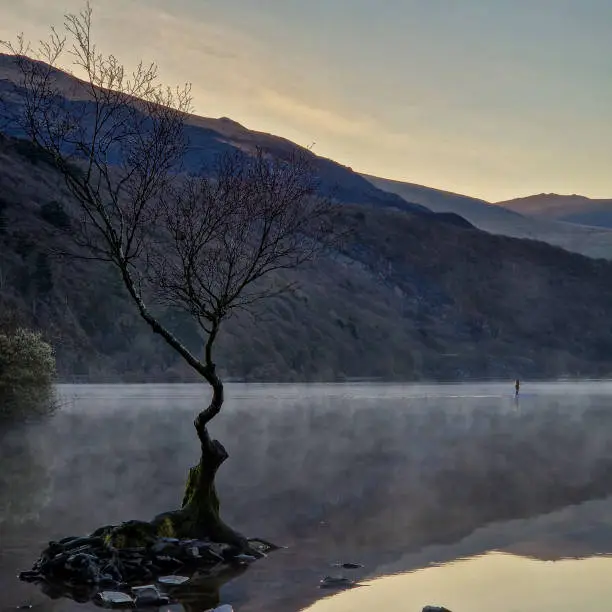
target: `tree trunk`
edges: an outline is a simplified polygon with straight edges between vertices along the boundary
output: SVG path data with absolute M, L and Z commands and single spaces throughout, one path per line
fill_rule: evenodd
M 213 391 L 213 397 L 210 405 L 198 415 L 194 423 L 201 445 L 201 456 L 198 464 L 190 469 L 181 510 L 181 526 L 180 531 L 193 538 L 208 538 L 217 542 L 232 544 L 246 550 L 250 548 L 247 539 L 224 523 L 219 515 L 219 502 L 215 485 L 215 477 L 218 469 L 228 457 L 227 451 L 219 441 L 211 439 L 206 425 L 219 413 L 224 400 L 222 383 L 216 375 L 213 366 L 209 368 Z

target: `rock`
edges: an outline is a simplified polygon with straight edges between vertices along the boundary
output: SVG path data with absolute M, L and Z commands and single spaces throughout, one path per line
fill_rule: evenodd
M 220 545 L 215 545 L 211 543 L 208 543 L 204 546 L 199 546 L 200 555 L 212 561 L 217 562 L 222 562 L 226 560 L 225 549 Z
M 280 546 L 272 543 L 266 540 L 259 538 L 248 538 L 249 544 L 263 553 L 281 549 L 286 549 L 288 546 Z
M 132 593 L 135 599 L 136 606 L 147 605 L 161 605 L 169 603 L 169 597 L 159 591 L 155 585 L 145 585 L 147 586 L 135 587 L 132 588 Z
M 220 544 L 210 543 L 209 548 L 222 556 L 227 560 L 232 559 L 236 554 L 241 554 L 243 549 L 241 547 L 224 544 Z M 257 554 L 261 554 L 253 548 L 252 555 Z
M 117 591 L 103 591 L 99 593 L 98 592 L 97 597 L 102 603 L 112 605 L 110 606 L 134 605 L 134 600 L 132 597 L 125 593 Z
M 164 539 L 155 543 L 151 548 L 151 552 L 155 554 L 166 555 L 172 556 L 181 555 L 183 548 L 179 545 L 178 540 L 175 542 L 169 542 Z
M 116 584 L 117 580 L 114 579 L 112 575 L 106 574 L 100 574 L 98 583 L 102 586 L 110 586 Z
M 108 597 L 133 584 L 148 584 L 148 587 L 135 587 L 131 597 L 144 605 L 166 604 L 169 599 L 150 582 L 175 586 L 186 583 L 188 578 L 172 575 L 186 566 L 192 569 L 206 565 L 206 572 L 225 571 L 229 565 L 247 565 L 264 556 L 263 549 L 279 548 L 265 541 L 252 540 L 252 550 L 243 551 L 240 547 L 198 539 L 180 539 L 168 537 L 157 537 L 149 524 L 133 521 L 116 527 L 110 526 L 104 527 L 85 537 L 70 537 L 50 542 L 30 571 L 20 573 L 19 578 L 24 581 L 39 582 L 41 588 L 48 584 L 62 585 L 71 591 L 80 591 L 78 597 L 85 597 L 85 591 L 92 597 L 97 596 L 98 589 Z M 352 582 L 340 583 L 337 579 L 333 586 L 348 586 Z
M 162 576 L 157 579 L 160 584 L 169 585 L 179 585 L 183 584 L 188 581 L 189 581 L 189 577 L 174 575 L 169 576 Z
M 100 570 L 98 564 L 98 559 L 94 555 L 81 552 L 70 556 L 65 563 L 65 569 L 74 575 L 77 574 L 78 579 L 84 582 L 91 583 L 99 583 L 100 579 Z
M 242 564 L 249 564 L 257 560 L 258 559 L 254 556 L 245 554 L 238 554 L 233 557 L 232 558 L 233 561 L 237 561 Z
M 100 527 L 90 534 L 90 537 L 102 537 L 117 527 L 116 525 L 105 525 L 107 526 L 102 526 Z M 64 539 L 68 539 L 70 538 L 66 538 Z
M 165 555 L 159 555 L 154 558 L 154 564 L 159 567 L 165 571 L 177 569 L 183 566 L 183 562 L 173 557 Z
M 426 605 L 422 610 L 422 612 L 452 612 L 446 608 L 442 606 L 436 606 Z
M 361 564 L 357 563 L 346 562 L 344 563 L 337 563 L 333 564 L 333 567 L 337 567 L 347 569 L 357 569 L 365 567 Z
M 221 604 L 223 605 L 217 607 L 210 611 L 211 612 L 234 612 L 232 606 L 228 604 Z
M 320 582 L 320 588 L 346 588 L 351 587 L 355 585 L 354 581 L 345 577 L 339 577 L 325 576 Z
M 187 612 L 186 608 L 181 604 L 179 603 L 174 603 L 176 604 L 164 605 L 165 606 L 159 608 L 157 612 Z
M 102 548 L 105 546 L 103 538 L 99 537 L 93 537 L 84 537 L 74 538 L 65 544 L 63 545 L 65 550 L 69 550 L 74 551 L 75 548 L 83 549 L 90 548 L 95 548 L 93 549 Z

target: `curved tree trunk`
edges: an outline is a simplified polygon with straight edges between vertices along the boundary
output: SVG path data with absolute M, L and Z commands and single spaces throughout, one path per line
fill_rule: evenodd
M 218 334 L 220 321 L 216 319 L 212 321 L 212 326 L 205 347 L 205 364 L 200 361 L 168 330 L 149 312 L 142 299 L 127 266 L 122 266 L 121 271 L 124 282 L 142 317 L 156 333 L 161 335 L 167 343 L 179 353 L 212 387 L 213 395 L 210 405 L 199 413 L 194 423 L 201 445 L 201 456 L 198 464 L 190 469 L 181 510 L 162 514 L 154 519 L 153 525 L 164 532 L 164 524 L 168 520 L 166 534 L 184 537 L 207 538 L 217 542 L 232 544 L 246 551 L 255 552 L 245 537 L 231 528 L 222 521 L 219 514 L 219 502 L 214 482 L 217 471 L 221 465 L 228 457 L 228 453 L 219 441 L 211 439 L 207 429 L 208 423 L 220 412 L 224 399 L 224 391 L 222 382 L 216 373 L 215 365 L 212 360 L 212 348 Z
M 213 390 L 213 397 L 210 405 L 198 415 L 194 423 L 201 446 L 201 455 L 199 463 L 190 469 L 181 510 L 181 530 L 193 537 L 202 538 L 209 538 L 213 541 L 232 544 L 244 549 L 250 549 L 247 539 L 224 523 L 219 516 L 219 502 L 215 485 L 215 477 L 218 469 L 228 457 L 227 451 L 219 441 L 211 439 L 206 425 L 219 413 L 224 399 L 223 384 L 216 374 L 212 364 L 207 368 Z

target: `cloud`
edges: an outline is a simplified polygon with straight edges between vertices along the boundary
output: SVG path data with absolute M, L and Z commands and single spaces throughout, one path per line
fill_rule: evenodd
M 354 117 L 334 111 L 330 108 L 318 107 L 271 89 L 261 89 L 258 93 L 257 104 L 276 116 L 314 129 L 318 132 L 324 132 L 352 138 L 358 138 L 369 137 L 381 129 L 373 119 L 359 117 Z

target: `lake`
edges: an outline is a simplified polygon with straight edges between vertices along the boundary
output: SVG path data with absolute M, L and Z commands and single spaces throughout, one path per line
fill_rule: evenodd
M 523 384 L 521 399 L 515 402 L 513 383 L 501 384 L 423 385 L 350 384 L 326 385 L 227 384 L 225 410 L 211 423 L 210 432 L 223 442 L 231 456 L 218 473 L 218 487 L 224 519 L 240 531 L 287 546 L 243 571 L 177 591 L 184 610 L 201 612 L 219 603 L 230 603 L 237 612 L 364 612 L 374 610 L 421 610 L 424 605 L 443 605 L 455 612 L 534 612 L 550 607 L 559 612 L 605 606 L 612 598 L 612 419 L 612 382 Z M 98 609 L 93 603 L 79 603 L 16 580 L 18 571 L 29 569 L 48 540 L 87 533 L 101 525 L 134 518 L 145 519 L 180 505 L 187 469 L 199 459 L 199 448 L 192 421 L 209 396 L 207 387 L 195 385 L 61 385 L 58 390 L 62 409 L 48 420 L 6 429 L 0 435 L 0 611 L 28 603 L 40 612 Z M 359 581 L 360 586 L 343 591 L 318 588 L 323 576 L 340 574 Z M 364 568 L 343 571 L 331 566 L 336 562 L 357 562 Z

